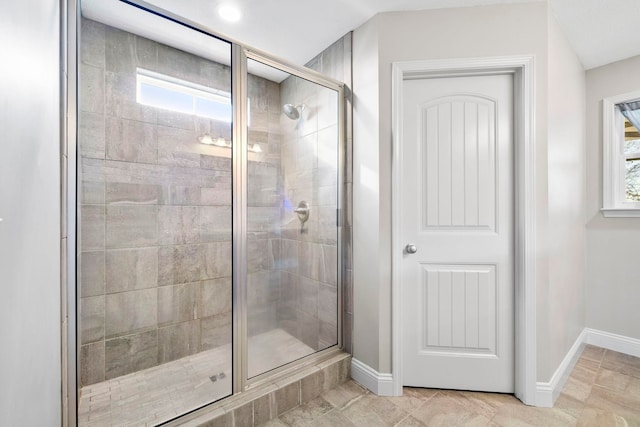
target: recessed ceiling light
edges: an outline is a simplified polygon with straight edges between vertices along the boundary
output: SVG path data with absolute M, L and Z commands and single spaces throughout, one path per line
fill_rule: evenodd
M 231 22 L 237 22 L 241 19 L 242 15 L 241 11 L 236 5 L 232 4 L 222 4 L 218 9 L 218 13 L 221 18 L 226 21 Z

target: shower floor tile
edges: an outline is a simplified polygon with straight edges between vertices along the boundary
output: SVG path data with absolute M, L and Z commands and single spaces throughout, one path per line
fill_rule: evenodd
M 231 345 L 226 345 L 151 368 L 81 388 L 79 395 L 78 424 L 82 426 L 100 427 L 105 426 L 128 426 L 155 425 L 220 399 L 230 394 L 232 389 L 231 354 Z M 277 329 L 249 338 L 249 377 L 253 376 L 315 352 L 314 350 L 281 329 Z M 214 382 L 209 378 L 216 374 L 219 378 Z M 220 373 L 225 373 L 221 379 Z

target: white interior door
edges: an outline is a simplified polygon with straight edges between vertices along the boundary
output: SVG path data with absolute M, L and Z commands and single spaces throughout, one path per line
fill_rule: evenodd
M 514 392 L 514 216 L 513 77 L 509 74 L 495 75 L 413 79 L 403 81 L 403 140 L 401 212 L 401 235 L 404 243 L 415 245 L 416 252 L 405 249 L 402 265 L 403 303 L 402 323 L 403 385 L 423 387 L 508 392 Z

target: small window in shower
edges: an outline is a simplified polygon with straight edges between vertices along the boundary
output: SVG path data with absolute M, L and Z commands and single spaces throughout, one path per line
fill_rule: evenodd
M 136 74 L 136 99 L 138 103 L 149 106 L 182 113 L 204 117 L 224 122 L 230 123 L 232 116 L 230 94 L 197 84 L 144 69 L 138 68 Z

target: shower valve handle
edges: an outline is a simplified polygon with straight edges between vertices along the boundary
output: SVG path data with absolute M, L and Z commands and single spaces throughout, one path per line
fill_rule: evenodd
M 309 204 L 305 201 L 301 201 L 298 205 L 298 207 L 293 209 L 293 212 L 297 214 L 298 217 L 302 224 L 303 224 L 308 220 L 310 212 Z

